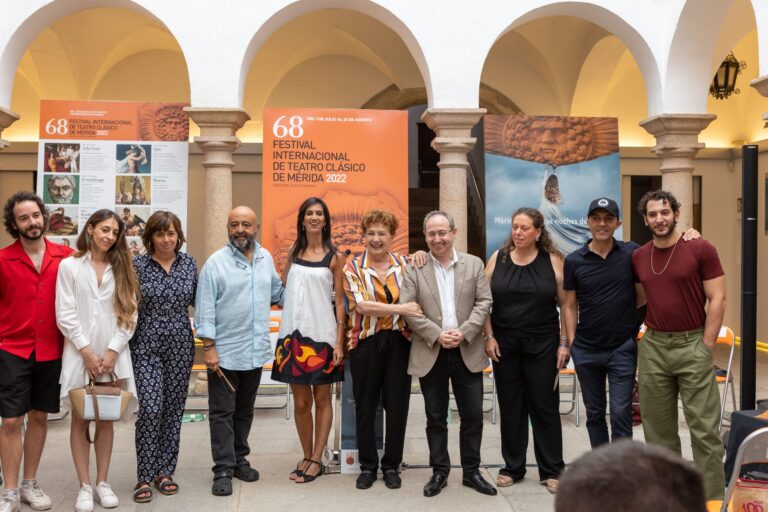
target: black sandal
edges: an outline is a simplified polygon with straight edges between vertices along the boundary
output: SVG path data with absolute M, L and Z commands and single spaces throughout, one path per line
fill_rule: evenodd
M 133 496 L 133 500 L 137 503 L 146 503 L 151 501 L 153 497 L 153 492 L 149 482 L 140 482 L 135 485 Z
M 303 476 L 305 470 L 301 470 L 300 467 L 304 462 L 310 462 L 311 460 L 307 458 L 303 458 L 297 465 L 295 470 L 292 471 L 289 475 L 289 479 L 294 481 L 298 478 Z
M 167 475 L 160 475 L 156 477 L 154 482 L 155 486 L 160 493 L 164 495 L 174 495 L 179 492 L 179 487 L 177 483 L 173 480 L 171 476 Z
M 295 482 L 300 484 L 303 483 L 308 483 L 313 481 L 318 477 L 322 476 L 324 469 L 321 462 L 313 460 L 309 460 L 310 463 L 304 471 L 302 475 L 303 481 L 296 480 Z M 318 473 L 314 475 L 308 474 L 306 472 L 313 464 L 317 465 L 320 469 Z

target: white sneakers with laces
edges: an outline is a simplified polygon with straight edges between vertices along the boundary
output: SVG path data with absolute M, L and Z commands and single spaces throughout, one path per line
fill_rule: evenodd
M 117 496 L 113 491 L 110 485 L 106 482 L 102 481 L 94 488 L 95 494 L 94 498 L 96 499 L 103 508 L 114 508 L 119 506 L 119 500 Z
M 0 512 L 19 512 L 21 508 L 20 501 L 20 497 L 18 491 L 10 490 L 4 490 L 0 499 Z
M 37 480 L 23 480 L 20 487 L 20 496 L 21 502 L 26 503 L 34 510 L 41 511 L 50 509 L 52 505 L 52 502 L 50 498 L 41 488 Z
M 75 512 L 92 512 L 94 508 L 93 488 L 87 484 L 83 484 L 79 490 L 77 496 L 75 506 L 74 508 Z

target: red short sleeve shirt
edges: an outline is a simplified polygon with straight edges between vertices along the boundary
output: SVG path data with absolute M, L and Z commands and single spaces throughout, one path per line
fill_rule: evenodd
M 647 308 L 646 323 L 650 328 L 664 332 L 680 332 L 703 328 L 706 318 L 706 298 L 703 287 L 703 282 L 722 276 L 724 272 L 715 247 L 707 241 L 702 239 L 685 242 L 681 240 L 673 247 L 662 249 L 654 248 L 651 253 L 651 241 L 634 252 L 632 260 L 636 281 L 642 284 L 647 298 Z
M 55 307 L 56 281 L 60 262 L 72 253 L 72 249 L 46 240 L 46 248 L 40 273 L 24 251 L 19 240 L 0 250 L 0 349 L 28 360 L 34 350 L 37 361 L 48 361 L 61 359 L 64 339 L 56 324 Z

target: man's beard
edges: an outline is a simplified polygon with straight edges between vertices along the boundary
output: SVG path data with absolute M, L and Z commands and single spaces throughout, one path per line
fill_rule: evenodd
M 19 234 L 19 237 L 29 241 L 34 241 L 38 240 L 43 237 L 45 230 L 45 226 L 44 224 L 41 226 L 30 227 L 25 230 L 18 230 Z M 35 229 L 39 229 L 39 234 L 35 236 L 31 236 L 27 233 Z
M 71 195 L 61 195 L 55 196 L 51 195 L 51 199 L 53 203 L 58 204 L 67 204 L 71 202 L 72 200 L 73 195 L 69 194 Z
M 675 232 L 677 221 L 678 220 L 674 219 L 669 223 L 667 233 L 664 235 L 658 235 L 655 229 L 652 229 L 652 233 L 655 238 L 662 239 L 668 238 Z
M 235 247 L 241 252 L 245 253 L 252 249 L 254 242 L 254 238 L 246 236 L 244 237 L 230 236 L 229 239 L 231 244 Z

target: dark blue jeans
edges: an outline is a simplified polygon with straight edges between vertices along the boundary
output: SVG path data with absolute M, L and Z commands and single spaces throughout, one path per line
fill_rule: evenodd
M 634 338 L 630 338 L 613 350 L 598 351 L 572 346 L 571 352 L 581 389 L 587 416 L 587 428 L 592 448 L 609 442 L 608 426 L 606 420 L 606 377 L 608 382 L 610 401 L 610 422 L 613 441 L 623 438 L 632 438 L 632 405 L 631 400 L 637 365 L 637 345 Z

